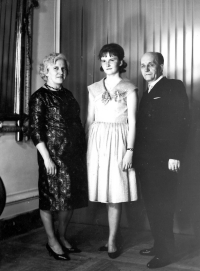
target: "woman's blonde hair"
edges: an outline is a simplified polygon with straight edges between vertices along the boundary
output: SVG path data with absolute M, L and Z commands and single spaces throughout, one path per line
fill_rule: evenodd
M 57 60 L 61 59 L 65 61 L 66 64 L 67 74 L 69 74 L 69 63 L 67 59 L 64 54 L 58 53 L 50 53 L 49 55 L 44 58 L 42 63 L 40 64 L 39 69 L 39 73 L 41 77 L 45 82 L 47 81 L 47 77 L 46 75 L 48 71 L 48 66 L 52 64 L 55 64 Z

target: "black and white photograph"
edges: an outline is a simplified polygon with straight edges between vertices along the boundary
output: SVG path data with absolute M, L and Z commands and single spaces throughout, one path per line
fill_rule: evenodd
M 143 271 L 151 269 L 166 271 L 200 271 L 200 265 L 200 0 L 0 0 L 0 271 Z

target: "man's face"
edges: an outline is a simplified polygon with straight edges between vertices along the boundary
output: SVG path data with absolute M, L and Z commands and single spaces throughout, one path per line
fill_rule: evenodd
M 141 59 L 141 71 L 144 78 L 148 83 L 150 83 L 157 80 L 162 74 L 163 70 L 163 64 L 159 64 L 158 61 L 157 55 L 155 54 L 150 53 L 145 53 Z

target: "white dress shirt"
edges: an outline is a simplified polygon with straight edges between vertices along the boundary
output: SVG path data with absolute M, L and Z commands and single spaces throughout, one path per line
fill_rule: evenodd
M 161 80 L 164 76 L 162 74 L 157 80 L 152 82 L 148 84 L 148 93 L 149 93 L 156 83 Z

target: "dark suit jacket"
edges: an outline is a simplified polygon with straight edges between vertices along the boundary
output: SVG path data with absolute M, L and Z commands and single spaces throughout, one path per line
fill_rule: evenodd
M 134 163 L 136 167 L 161 166 L 168 166 L 168 159 L 174 159 L 181 160 L 185 148 L 188 131 L 189 109 L 188 104 L 188 100 L 185 88 L 182 81 L 163 77 L 152 89 L 149 94 L 146 90 L 143 96 L 140 103 L 136 127 L 136 138 L 134 156 Z

